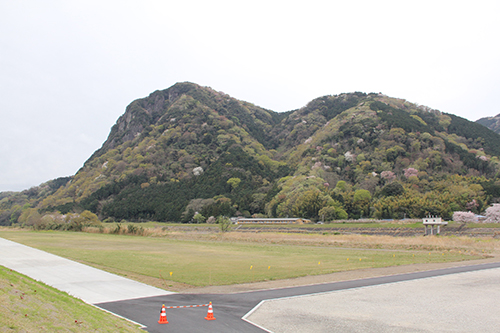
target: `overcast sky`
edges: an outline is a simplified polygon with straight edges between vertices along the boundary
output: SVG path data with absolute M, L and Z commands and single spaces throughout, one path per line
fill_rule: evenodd
M 234 97 L 278 112 L 300 108 L 316 97 L 353 91 L 380 92 L 474 120 L 499 113 L 500 71 L 500 1 L 332 1 L 257 1 L 188 1 L 125 1 L 88 0 L 54 1 L 0 0 L 0 191 L 21 190 L 58 177 L 73 175 L 106 139 L 112 126 L 130 102 L 181 81 L 190 81 L 222 91 Z

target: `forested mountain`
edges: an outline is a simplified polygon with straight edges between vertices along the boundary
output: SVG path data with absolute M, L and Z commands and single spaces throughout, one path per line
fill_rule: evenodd
M 197 211 L 205 217 L 222 215 L 297 216 L 314 219 L 335 219 L 367 217 L 385 218 L 420 217 L 430 213 L 448 218 L 456 210 L 481 211 L 500 197 L 500 182 L 498 178 L 500 147 L 500 136 L 478 124 L 456 116 L 380 94 L 350 93 L 317 98 L 298 110 L 277 113 L 231 97 L 221 92 L 191 83 L 179 83 L 171 87 L 132 102 L 113 127 L 107 140 L 86 162 L 73 178 L 59 183 L 57 191 L 48 191 L 43 195 L 30 196 L 28 191 L 0 195 L 0 208 L 2 224 L 27 221 L 32 213 L 40 216 L 57 211 L 61 213 L 91 211 L 102 219 L 140 221 L 149 220 L 190 222 Z
M 476 122 L 477 123 L 484 126 L 497 133 L 500 133 L 500 114 L 497 115 L 492 117 L 486 117 L 478 119 Z

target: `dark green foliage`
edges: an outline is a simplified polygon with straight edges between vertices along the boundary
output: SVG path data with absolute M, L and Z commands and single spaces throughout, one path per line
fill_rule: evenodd
M 140 185 L 130 186 L 122 191 L 110 202 L 103 205 L 101 213 L 104 217 L 112 217 L 118 220 L 143 221 L 147 220 L 168 221 L 181 221 L 182 207 L 185 207 L 189 201 L 189 183 L 174 182 L 163 185 L 152 185 L 146 188 L 141 188 Z
M 0 226 L 9 226 L 12 224 L 11 219 L 11 212 L 9 211 L 5 211 L 0 213 Z
M 436 131 L 441 132 L 445 130 L 441 124 L 439 124 L 439 118 L 435 115 L 437 114 L 429 112 L 423 111 L 419 111 L 421 112 L 416 113 L 429 127 L 431 129 Z
M 280 112 L 274 112 L 270 111 L 270 114 L 273 120 L 274 125 L 275 124 L 278 124 L 288 117 L 294 112 L 297 110 L 290 110 L 292 111 Z
M 381 191 L 381 195 L 386 196 L 397 196 L 403 194 L 405 191 L 402 185 L 398 182 L 394 182 L 384 186 Z
M 394 108 L 384 103 L 377 101 L 371 103 L 370 108 L 375 111 L 379 111 L 377 113 L 381 120 L 388 125 L 388 128 L 403 128 L 407 132 L 433 132 L 435 129 L 425 125 L 413 118 L 411 116 L 408 112 Z
M 210 198 L 222 195 L 230 199 L 232 203 L 226 202 L 217 202 L 204 208 L 201 213 L 205 216 L 214 216 L 223 215 L 232 216 L 236 210 L 232 205 L 237 205 L 240 210 L 248 210 L 251 202 L 251 196 L 257 188 L 261 186 L 256 177 L 266 178 L 270 181 L 281 178 L 289 169 L 281 166 L 276 173 L 260 164 L 238 146 L 232 146 L 200 176 L 173 182 L 167 180 L 144 188 L 140 186 L 147 181 L 146 175 L 130 175 L 120 182 L 113 182 L 99 189 L 80 203 L 80 209 L 86 209 L 99 214 L 104 218 L 111 217 L 118 220 L 142 221 L 146 220 L 190 222 L 194 214 L 194 210 L 183 216 L 184 207 L 194 198 Z M 240 178 L 241 182 L 235 191 L 226 181 L 231 178 Z
M 50 206 L 44 209 L 40 209 L 40 212 L 45 212 L 58 211 L 63 214 L 66 214 L 70 212 L 75 211 L 75 207 L 81 207 L 74 202 L 70 202 L 62 205 L 54 206 Z M 90 209 L 86 208 L 85 209 L 93 211 Z
M 475 122 L 486 127 L 498 134 L 500 134 L 500 114 L 497 115 L 493 117 L 487 117 L 479 119 Z
M 250 114 L 246 108 L 239 102 L 235 100 L 231 99 L 223 108 L 215 109 L 220 114 L 230 118 L 237 118 L 238 122 L 242 124 L 241 126 L 253 137 L 258 141 L 266 147 L 269 139 L 263 127 L 258 125 L 254 120 L 258 119 L 266 121 L 265 117 L 259 117 L 259 114 Z
M 205 216 L 234 216 L 236 209 L 228 202 L 216 202 L 212 204 L 204 207 L 203 208 L 201 214 Z
M 480 183 L 484 190 L 486 195 L 492 199 L 500 198 L 500 181 L 497 179 L 492 179 L 488 180 L 484 180 L 480 182 Z
M 183 214 L 181 218 L 181 222 L 186 223 L 190 222 L 192 221 L 195 214 L 195 212 L 194 210 L 190 208 L 187 213 Z
M 327 96 L 319 98 L 310 103 L 308 107 L 312 109 L 315 108 L 319 109 L 321 113 L 327 121 L 335 117 L 344 111 L 349 109 L 357 105 L 362 97 L 366 97 L 366 94 L 357 92 L 352 94 L 347 94 L 345 98 L 331 98 Z
M 458 155 L 460 159 L 466 167 L 478 170 L 482 173 L 488 174 L 493 172 L 488 163 L 488 162 L 482 160 L 478 158 L 473 154 L 452 143 L 445 141 L 446 148 L 446 152 Z M 467 170 L 463 169 L 461 174 L 467 174 Z
M 63 177 L 57 178 L 48 182 L 47 183 L 51 190 L 55 192 L 55 191 L 61 187 L 66 185 L 69 181 L 71 181 L 73 177 L 69 176 L 71 177 Z
M 477 123 L 471 122 L 463 118 L 456 116 L 452 114 L 445 114 L 452 119 L 451 123 L 448 128 L 449 133 L 453 133 L 464 137 L 468 139 L 476 141 L 479 147 L 484 147 L 485 152 L 495 155 L 500 155 L 500 135 L 492 131 Z

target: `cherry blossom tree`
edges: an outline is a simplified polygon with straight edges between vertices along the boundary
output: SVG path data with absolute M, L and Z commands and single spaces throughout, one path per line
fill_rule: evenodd
M 453 221 L 467 223 L 473 223 L 478 221 L 478 220 L 475 214 L 471 212 L 457 211 L 453 213 Z
M 410 168 L 412 167 L 405 169 L 404 170 L 404 174 L 406 178 L 410 178 L 412 176 L 418 176 L 418 170 L 414 168 Z
M 355 159 L 356 157 L 357 156 L 349 151 L 347 151 L 344 155 L 344 156 L 346 160 L 346 161 L 352 163 Z
M 500 204 L 493 204 L 493 206 L 486 209 L 486 219 L 483 221 L 486 223 L 500 223 Z
M 396 177 L 396 175 L 391 171 L 382 171 L 380 175 L 382 179 L 385 179 L 390 182 L 394 180 Z

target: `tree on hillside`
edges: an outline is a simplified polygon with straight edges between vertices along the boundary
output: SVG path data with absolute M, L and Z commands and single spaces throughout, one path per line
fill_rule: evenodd
M 229 179 L 228 178 L 227 184 L 229 184 L 233 190 L 237 188 L 241 182 L 241 179 L 236 177 L 234 177 Z
M 324 193 L 317 189 L 313 189 L 303 192 L 296 202 L 295 210 L 296 216 L 305 218 L 310 219 L 317 219 L 319 211 L 326 206 L 330 206 L 333 205 L 333 199 L 328 195 Z
M 407 179 L 409 179 L 409 178 L 414 176 L 418 176 L 418 170 L 417 170 L 414 168 L 406 168 L 408 169 L 404 169 L 404 174 Z
M 324 207 L 318 212 L 319 218 L 320 216 L 321 220 L 327 222 L 335 220 L 343 220 L 348 218 L 348 214 L 347 213 L 343 208 L 341 204 L 337 201 L 334 201 L 333 205 Z
M 22 213 L 19 217 L 18 221 L 23 225 L 36 227 L 41 221 L 41 216 L 36 208 L 31 208 L 27 207 L 29 208 L 23 209 Z
M 384 196 L 396 196 L 400 195 L 404 193 L 404 189 L 402 185 L 398 182 L 393 182 L 386 185 L 382 188 L 381 193 Z
M 363 189 L 359 189 L 354 192 L 353 201 L 353 205 L 355 212 L 354 212 L 357 216 L 362 217 L 368 217 L 370 213 L 370 205 L 372 197 L 369 191 Z
M 200 213 L 204 216 L 234 216 L 236 209 L 233 207 L 231 199 L 223 196 L 216 196 L 213 203 L 203 207 Z
M 392 182 L 395 178 L 396 180 L 396 175 L 391 171 L 382 171 L 380 175 L 382 179 L 386 180 L 388 182 Z

